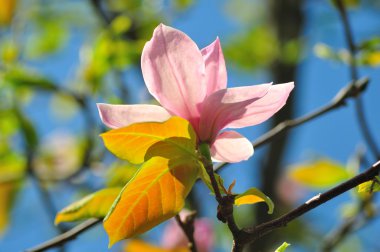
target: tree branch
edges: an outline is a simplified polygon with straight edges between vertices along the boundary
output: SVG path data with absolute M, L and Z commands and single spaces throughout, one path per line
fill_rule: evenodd
M 102 220 L 100 219 L 93 218 L 88 220 L 87 220 L 70 230 L 60 235 L 55 237 L 52 239 L 34 247 L 35 248 L 28 249 L 24 252 L 38 252 L 47 250 L 47 249 L 56 247 L 61 246 L 67 242 L 68 241 L 72 240 L 78 236 L 78 235 L 96 225 L 97 224 L 102 222 Z
M 197 247 L 194 238 L 194 230 L 195 228 L 194 223 L 196 212 L 194 211 L 192 212 L 186 216 L 184 220 L 181 220 L 181 217 L 178 215 L 175 216 L 175 218 L 178 224 L 179 225 L 186 236 L 189 242 L 188 246 L 191 252 L 197 252 Z
M 356 59 L 357 48 L 355 44 L 352 29 L 348 17 L 346 10 L 345 5 L 342 0 L 335 0 L 336 5 L 342 22 L 349 51 L 351 56 L 349 61 L 350 73 L 351 79 L 355 82 L 358 78 L 358 71 Z M 380 159 L 380 151 L 376 143 L 375 143 L 373 135 L 370 130 L 364 111 L 362 99 L 358 96 L 355 100 L 355 110 L 357 117 L 360 129 L 364 139 L 369 147 L 369 149 L 376 158 L 376 159 Z
M 351 82 L 340 90 L 330 102 L 326 105 L 306 115 L 292 120 L 288 120 L 283 122 L 279 124 L 275 127 L 264 134 L 256 140 L 252 142 L 253 147 L 257 148 L 275 139 L 280 135 L 294 127 L 301 125 L 305 123 L 321 116 L 329 112 L 346 105 L 347 99 L 354 98 L 365 90 L 369 82 L 369 78 L 363 78 L 353 82 Z M 215 166 L 215 170 L 218 170 L 227 165 L 229 163 L 221 163 Z
M 288 223 L 297 218 L 317 207 L 328 201 L 357 186 L 365 182 L 369 181 L 373 179 L 379 174 L 380 170 L 380 160 L 373 164 L 370 168 L 347 181 L 335 187 L 324 193 L 318 195 L 312 198 L 297 208 L 286 214 L 278 218 L 268 222 L 259 225 L 255 227 L 249 228 L 243 230 L 250 235 L 245 236 L 244 241 L 246 243 L 252 243 L 261 237 L 265 235 L 278 228 L 285 227 Z

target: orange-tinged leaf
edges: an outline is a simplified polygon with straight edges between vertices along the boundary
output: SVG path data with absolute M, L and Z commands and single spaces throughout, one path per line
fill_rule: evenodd
M 289 174 L 292 179 L 301 184 L 308 187 L 315 188 L 323 188 L 332 186 L 351 177 L 349 171 L 342 165 L 331 160 L 325 159 L 321 159 L 312 163 L 299 165 L 293 167 Z
M 183 156 L 183 153 L 187 153 L 191 155 L 195 155 L 196 139 L 196 134 L 188 121 L 179 117 L 173 117 L 164 122 L 150 122 L 138 123 L 122 128 L 112 130 L 101 135 L 104 141 L 105 146 L 114 154 L 121 159 L 125 159 L 134 164 L 140 164 L 152 157 L 157 156 L 162 156 L 170 158 L 175 158 L 175 155 Z
M 8 225 L 10 217 L 10 212 L 14 197 L 19 187 L 19 183 L 17 182 L 12 181 L 8 182 L 0 183 L 0 235 L 5 231 Z
M 104 218 L 107 214 L 113 203 L 119 194 L 122 188 L 116 187 L 118 188 L 109 188 L 100 190 L 87 196 L 80 200 L 73 203 L 62 210 L 58 213 L 55 220 L 55 225 L 61 222 L 65 222 L 76 221 L 86 219 L 94 217 L 100 218 Z
M 0 25 L 7 25 L 11 22 L 14 15 L 15 7 L 16 9 L 17 0 L 2 0 L 0 6 Z
M 245 204 L 255 204 L 260 202 L 264 202 L 267 203 L 268 207 L 268 214 L 272 214 L 273 213 L 274 205 L 271 199 L 262 192 L 256 188 L 251 188 L 249 189 L 243 193 L 236 196 L 234 204 L 238 206 Z
M 169 249 L 163 248 L 153 245 L 141 240 L 135 239 L 137 240 L 132 240 L 129 242 L 127 244 L 124 248 L 124 252 L 189 252 L 191 251 L 187 248 L 181 248 Z
M 183 156 L 182 158 L 170 159 L 162 157 L 154 157 L 144 163 L 140 169 L 122 190 L 104 221 L 104 226 L 109 236 L 111 246 L 118 241 L 124 239 L 140 234 L 148 230 L 162 222 L 174 216 L 183 208 L 186 197 L 190 191 L 199 173 L 199 162 L 187 156 Z

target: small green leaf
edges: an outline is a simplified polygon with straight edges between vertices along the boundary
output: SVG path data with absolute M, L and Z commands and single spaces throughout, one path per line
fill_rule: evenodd
M 265 202 L 268 206 L 268 214 L 272 214 L 274 209 L 274 204 L 271 199 L 262 192 L 256 188 L 250 188 L 245 192 L 236 196 L 235 198 L 235 202 L 234 204 L 238 206 L 245 204 L 255 204 L 261 202 Z
M 340 0 L 346 8 L 355 8 L 360 4 L 360 0 Z M 330 1 L 333 5 L 337 7 L 338 5 L 337 1 L 339 0 L 330 0 Z
M 282 252 L 286 251 L 287 247 L 291 245 L 290 244 L 286 242 L 284 242 L 281 246 L 276 249 L 275 252 Z
M 5 73 L 4 79 L 10 83 L 17 87 L 22 87 L 35 88 L 46 91 L 56 91 L 57 87 L 49 80 L 35 73 L 28 72 L 27 70 L 17 69 L 13 69 Z
M 358 191 L 359 193 L 370 192 L 376 192 L 380 191 L 380 177 L 376 175 L 375 180 L 368 181 L 363 183 L 358 186 Z
M 85 197 L 80 200 L 73 203 L 62 210 L 58 213 L 55 220 L 55 224 L 62 222 L 68 222 L 81 220 L 91 218 L 91 217 L 104 218 L 108 212 L 117 196 L 118 196 L 122 188 L 106 188 L 108 189 L 103 189 L 89 195 Z
M 206 170 L 206 169 L 201 162 L 199 162 L 201 167 L 200 170 L 200 177 L 201 179 L 208 188 L 209 188 L 213 195 L 214 194 L 215 194 L 214 190 L 212 186 L 210 178 Z M 214 175 L 218 184 L 219 189 L 222 194 L 226 194 L 226 190 L 224 186 L 224 182 L 220 175 L 216 173 L 214 173 Z
M 139 166 L 131 164 L 127 162 L 123 162 L 119 161 L 112 164 L 108 171 L 106 175 L 106 183 L 107 187 L 114 187 L 119 186 L 123 187 L 125 184 L 131 180 L 139 168 Z
M 301 184 L 308 187 L 313 188 L 324 188 L 332 186 L 351 177 L 349 171 L 342 165 L 334 161 L 327 159 L 321 159 L 314 162 L 306 164 L 296 165 L 290 170 L 289 175 L 292 179 Z

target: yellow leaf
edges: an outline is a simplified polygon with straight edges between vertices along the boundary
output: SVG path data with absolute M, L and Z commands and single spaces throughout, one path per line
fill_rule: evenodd
M 367 64 L 374 67 L 379 65 L 380 63 L 380 51 L 373 51 L 375 52 L 371 52 L 366 54 L 364 59 L 363 61 Z
M 275 252 L 285 252 L 285 251 L 287 248 L 288 246 L 289 248 L 290 244 L 286 242 L 284 242 L 281 246 L 276 249 Z
M 323 188 L 332 186 L 351 177 L 350 174 L 344 166 L 333 161 L 326 159 L 322 159 L 309 164 L 305 164 L 294 166 L 293 168 L 289 173 L 290 177 L 297 182 L 305 186 L 313 188 Z
M 81 220 L 93 217 L 102 218 L 106 216 L 113 203 L 117 197 L 120 192 L 122 188 L 106 188 L 108 189 L 103 189 L 87 196 L 79 201 L 73 203 L 62 210 L 58 213 L 55 220 L 55 225 L 61 222 L 65 222 Z
M 101 135 L 107 148 L 114 154 L 121 159 L 125 159 L 134 164 L 140 164 L 152 157 L 157 156 L 161 156 L 169 158 L 175 158 L 173 154 L 180 156 L 184 153 L 195 155 L 196 135 L 189 122 L 179 117 L 173 117 L 163 123 L 155 122 L 138 123 L 122 128 L 112 130 Z
M 373 180 L 369 181 L 363 183 L 358 186 L 358 192 L 361 193 L 369 193 L 376 192 L 380 191 L 380 185 L 379 183 L 380 177 L 378 176 L 375 177 L 376 180 L 374 182 Z
M 16 6 L 17 2 L 16 0 L 2 0 L 0 6 L 0 25 L 8 25 L 12 20 Z
M 19 187 L 19 183 L 13 181 L 9 182 L 0 183 L 0 235 L 4 232 L 8 225 L 10 217 L 10 211 L 14 198 L 15 194 L 17 191 Z
M 236 196 L 234 204 L 238 206 L 245 204 L 255 204 L 260 202 L 264 202 L 267 203 L 268 207 L 268 214 L 272 214 L 273 213 L 274 205 L 271 199 L 259 190 L 256 188 L 250 188 L 245 192 Z
M 147 243 L 141 240 L 139 240 L 135 239 L 137 240 L 132 240 L 129 242 L 127 244 L 124 248 L 124 252 L 189 252 L 191 251 L 187 248 L 184 248 L 168 249 L 163 248 Z
M 111 246 L 118 241 L 140 234 L 148 230 L 162 222 L 174 216 L 183 208 L 186 198 L 198 176 L 199 164 L 197 160 L 189 158 L 189 156 L 182 156 L 182 158 L 170 159 L 162 157 L 154 157 L 144 163 L 140 169 L 122 190 L 104 221 L 104 226 L 109 236 Z

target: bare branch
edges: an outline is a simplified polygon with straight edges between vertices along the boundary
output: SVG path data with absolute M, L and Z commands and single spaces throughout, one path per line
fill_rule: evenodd
M 278 218 L 268 222 L 259 225 L 255 227 L 249 228 L 244 229 L 245 232 L 250 234 L 244 237 L 244 243 L 252 243 L 261 237 L 265 235 L 278 228 L 285 227 L 288 223 L 297 218 L 317 207 L 328 201 L 357 186 L 362 183 L 369 181 L 379 174 L 380 170 L 380 160 L 373 164 L 370 168 L 347 181 L 335 187 L 324 193 L 319 194 L 297 208 L 286 214 Z
M 181 220 L 181 217 L 178 215 L 175 216 L 175 218 L 178 224 L 179 225 L 186 236 L 189 242 L 189 248 L 191 251 L 192 252 L 197 252 L 197 249 L 196 244 L 194 238 L 194 230 L 195 228 L 194 223 L 196 212 L 194 211 L 189 214 L 188 214 L 184 220 Z
M 103 221 L 100 219 L 93 218 L 86 221 L 82 223 L 70 230 L 60 235 L 33 248 L 29 249 L 28 249 L 24 252 L 38 252 L 47 250 L 47 249 L 56 247 L 61 246 L 67 242 L 76 238 L 78 235 L 94 226 L 99 223 Z
M 353 33 L 352 28 L 349 21 L 345 5 L 342 0 L 335 0 L 338 11 L 342 22 L 349 51 L 350 51 L 350 59 L 349 63 L 351 79 L 355 82 L 358 78 L 358 71 L 356 59 L 357 48 L 354 41 Z M 364 139 L 369 147 L 369 149 L 376 158 L 376 159 L 380 159 L 380 151 L 374 139 L 373 135 L 370 130 L 364 111 L 362 99 L 359 95 L 355 101 L 355 110 L 360 128 L 362 134 Z
M 341 107 L 345 105 L 348 99 L 353 98 L 363 92 L 366 88 L 369 82 L 369 78 L 363 78 L 353 82 L 351 82 L 340 90 L 332 100 L 326 105 L 306 115 L 292 120 L 288 120 L 283 122 L 279 124 L 275 127 L 264 134 L 256 140 L 252 142 L 253 147 L 257 148 L 275 139 L 280 135 L 294 127 L 301 125 L 305 123 L 321 116 L 329 112 Z M 227 165 L 229 163 L 221 163 L 215 166 L 215 170 L 218 170 Z

